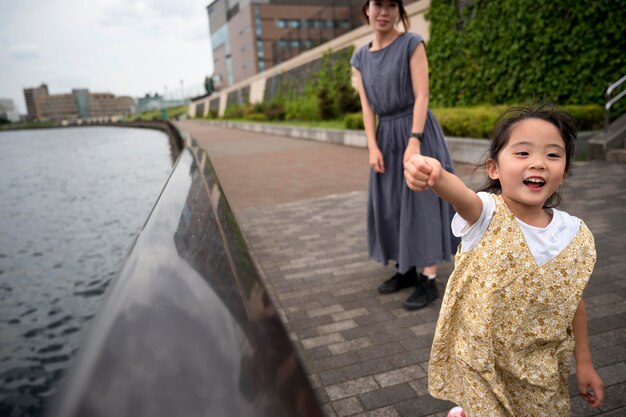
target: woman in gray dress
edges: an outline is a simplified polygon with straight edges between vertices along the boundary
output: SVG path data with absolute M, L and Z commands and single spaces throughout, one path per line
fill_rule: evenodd
M 417 34 L 408 32 L 408 18 L 401 0 L 372 0 L 365 3 L 362 12 L 374 30 L 374 37 L 370 43 L 357 50 L 351 60 L 359 91 L 369 151 L 370 174 L 368 198 L 368 242 L 370 258 L 386 265 L 391 259 L 397 263 L 398 273 L 379 286 L 378 291 L 384 294 L 415 286 L 415 290 L 402 305 L 409 310 L 423 308 L 439 296 L 435 280 L 438 263 L 451 258 L 459 241 L 451 233 L 450 225 L 454 212 L 452 206 L 438 197 L 432 190 L 422 193 L 412 192 L 406 185 L 403 175 L 403 163 L 412 155 L 418 153 L 438 159 L 447 171 L 453 172 L 453 164 L 441 129 L 433 115 L 428 109 L 428 64 L 423 39 Z M 395 27 L 402 21 L 405 31 L 401 32 Z

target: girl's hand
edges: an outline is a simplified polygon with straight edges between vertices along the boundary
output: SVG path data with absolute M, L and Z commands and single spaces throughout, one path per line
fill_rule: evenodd
M 591 364 L 577 366 L 576 372 L 579 394 L 584 397 L 590 406 L 595 409 L 602 404 L 604 397 L 604 389 L 602 381 Z
M 369 154 L 369 163 L 371 168 L 377 173 L 384 174 L 385 169 L 384 166 L 384 161 L 383 156 L 379 148 L 373 148 L 375 149 L 370 149 Z
M 408 188 L 414 191 L 424 191 L 435 184 L 441 173 L 442 168 L 438 160 L 417 154 L 410 157 L 404 164 L 404 175 Z
M 412 156 L 417 154 L 418 156 L 420 153 L 420 144 L 416 139 L 412 138 L 408 141 L 407 149 L 406 147 L 403 157 L 403 163 L 406 163 L 411 157 Z

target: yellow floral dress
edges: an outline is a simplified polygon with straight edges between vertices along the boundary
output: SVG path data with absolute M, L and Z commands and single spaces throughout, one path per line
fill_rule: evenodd
M 555 258 L 541 265 L 536 263 L 525 241 L 521 230 L 514 216 L 499 195 L 493 195 L 497 209 L 486 231 L 476 247 L 464 253 L 456 253 L 455 269 L 449 279 L 443 300 L 430 358 L 428 376 L 429 392 L 435 397 L 452 401 L 463 407 L 469 417 L 545 417 L 570 416 L 570 411 L 567 381 L 574 344 L 571 322 L 595 263 L 596 255 L 593 237 L 584 222 L 572 242 Z

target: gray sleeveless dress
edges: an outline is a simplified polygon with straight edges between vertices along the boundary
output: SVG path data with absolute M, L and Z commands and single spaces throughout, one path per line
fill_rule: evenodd
M 411 267 L 421 267 L 439 263 L 444 260 L 449 260 L 459 244 L 459 239 L 453 236 L 450 226 L 454 211 L 451 205 L 437 196 L 432 190 L 413 192 L 406 185 L 403 174 L 403 156 L 411 131 L 414 100 L 409 65 L 409 57 L 423 39 L 415 33 L 405 33 L 397 38 L 393 43 L 378 51 L 369 51 L 369 45 L 362 46 L 352 57 L 351 64 L 360 72 L 368 102 L 379 118 L 376 139 L 384 158 L 385 174 L 370 171 L 367 214 L 369 257 L 387 266 L 389 260 L 397 261 L 399 272 L 404 273 Z M 453 164 L 441 128 L 429 109 L 420 148 L 422 154 L 438 159 L 446 171 L 453 172 Z

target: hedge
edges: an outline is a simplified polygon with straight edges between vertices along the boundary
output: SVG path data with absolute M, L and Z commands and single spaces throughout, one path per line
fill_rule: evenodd
M 548 1 L 526 0 L 432 0 L 427 16 L 430 21 L 431 33 L 427 48 L 429 59 L 431 104 L 435 107 L 449 107 L 486 104 L 516 103 L 541 100 L 548 100 L 558 104 L 604 104 L 607 85 L 626 74 L 626 38 L 624 30 L 626 19 L 626 0 L 552 0 Z
M 432 110 L 446 136 L 477 138 L 488 138 L 494 127 L 497 119 L 504 110 L 510 106 L 501 105 L 497 106 L 482 106 L 447 108 L 433 108 Z M 602 106 L 596 105 L 569 105 L 560 107 L 569 113 L 574 120 L 578 131 L 595 130 L 602 128 L 604 114 Z M 360 130 L 364 129 L 361 113 L 354 113 L 344 116 L 344 128 Z

